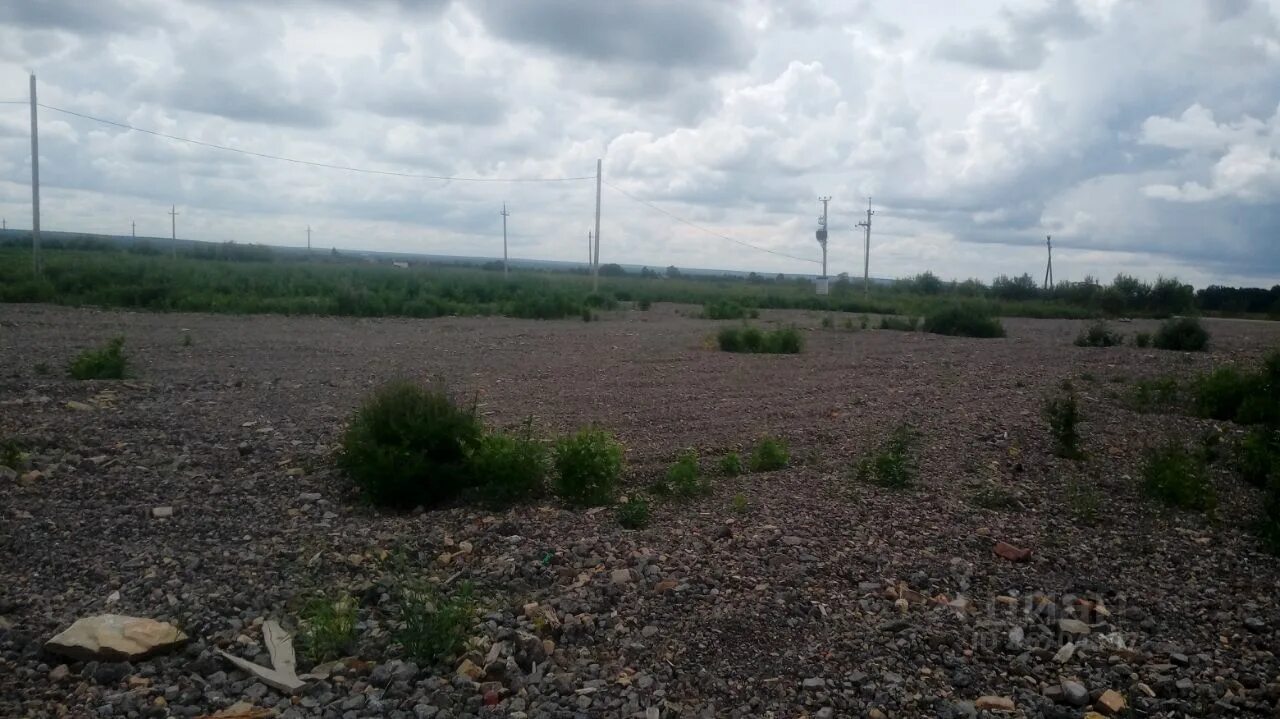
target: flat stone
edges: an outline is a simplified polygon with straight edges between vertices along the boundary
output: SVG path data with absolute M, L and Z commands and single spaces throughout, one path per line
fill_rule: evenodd
M 1071 642 L 1066 642 L 1055 654 L 1054 661 L 1058 663 L 1065 663 L 1071 660 L 1074 655 L 1076 645 Z
M 975 708 L 979 710 L 998 711 L 1012 712 L 1016 710 L 1016 706 L 1012 699 L 1006 697 L 991 695 L 986 695 L 978 698 L 975 703 Z
M 995 554 L 1009 561 L 1016 562 L 1022 562 L 1029 561 L 1032 553 L 1031 549 L 1026 549 L 1020 548 L 1006 542 L 1000 541 L 995 545 L 993 550 Z
M 610 575 L 611 582 L 616 585 L 624 585 L 629 584 L 632 580 L 632 576 L 630 570 L 625 568 L 613 570 Z
M 141 658 L 177 647 L 187 641 L 187 635 L 171 624 L 150 619 L 108 614 L 79 618 L 71 627 L 45 642 L 46 651 L 79 660 L 124 661 Z
M 172 506 L 161 506 L 152 508 L 151 513 L 152 517 L 157 518 L 169 518 L 173 516 L 174 510 Z
M 1061 683 L 1062 697 L 1062 701 L 1073 706 L 1083 706 L 1089 703 L 1089 693 L 1087 688 L 1081 683 L 1071 680 L 1063 680 Z
M 95 408 L 88 404 L 82 402 L 71 400 L 66 403 L 66 408 L 78 411 L 91 411 Z
M 1059 620 L 1058 625 L 1060 630 L 1065 633 L 1077 636 L 1086 636 L 1091 633 L 1091 629 L 1089 625 L 1082 621 L 1076 619 L 1064 618 Z
M 1114 716 L 1118 715 L 1127 709 L 1127 704 L 1123 696 L 1114 690 L 1108 689 L 1094 702 L 1094 708 L 1101 713 L 1110 716 Z
M 456 671 L 456 675 L 464 677 L 477 682 L 485 676 L 484 670 L 469 659 L 464 659 L 458 667 Z

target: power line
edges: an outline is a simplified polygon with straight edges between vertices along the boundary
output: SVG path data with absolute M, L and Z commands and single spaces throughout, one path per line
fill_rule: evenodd
M 432 180 L 470 182 L 497 182 L 506 183 L 529 182 L 562 182 L 594 179 L 594 176 L 523 178 L 491 178 L 429 175 L 425 174 L 363 168 L 293 158 L 242 149 L 169 134 L 97 117 L 49 105 L 39 104 L 42 108 L 128 130 L 214 149 L 267 159 L 323 168 L 368 174 Z
M 723 234 L 693 222 L 677 215 L 653 203 L 631 194 L 604 180 L 603 184 L 627 198 L 646 206 L 681 223 L 716 237 L 747 247 L 760 251 L 799 261 L 810 262 L 817 264 L 822 264 L 817 260 L 800 257 L 748 243 Z

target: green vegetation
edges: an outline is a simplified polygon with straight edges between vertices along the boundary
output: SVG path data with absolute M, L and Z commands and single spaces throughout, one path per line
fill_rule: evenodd
M 1092 523 L 1097 521 L 1101 504 L 1101 495 L 1096 486 L 1087 480 L 1073 479 L 1067 483 L 1066 490 L 1067 502 L 1073 516 L 1079 521 L 1086 523 Z
M 973 504 L 981 508 L 992 510 L 1005 510 L 1018 508 L 1020 505 L 1013 493 L 995 483 L 986 483 L 975 491 L 970 498 Z
M 677 459 L 669 468 L 666 475 L 666 485 L 674 495 L 681 497 L 689 498 L 710 493 L 711 489 L 710 483 L 701 475 L 697 453 L 692 449 L 686 449 L 680 453 Z
M 1081 347 L 1091 347 L 1104 348 L 1123 345 L 1124 336 L 1111 330 L 1109 325 L 1104 321 L 1100 320 L 1091 324 L 1075 339 L 1074 344 Z
M 740 456 L 737 452 L 729 452 L 720 458 L 718 466 L 721 474 L 728 477 L 734 477 L 739 476 L 742 472 L 742 464 Z
M 1155 334 L 1153 340 L 1153 346 L 1158 349 L 1180 351 L 1204 351 L 1207 347 L 1209 340 L 1209 334 L 1202 326 L 1199 320 L 1193 317 L 1181 317 L 1167 320 L 1163 322 Z
M 907 489 L 913 484 L 916 470 L 911 450 L 915 437 L 915 432 L 906 424 L 897 427 L 883 444 L 872 454 L 861 459 L 857 465 L 855 475 L 857 480 L 892 489 Z
M 475 610 L 472 586 L 464 583 L 450 594 L 424 582 L 415 582 L 401 588 L 399 599 L 399 629 L 393 630 L 392 637 L 401 647 L 407 657 L 415 661 L 433 664 L 440 663 L 460 653 L 475 621 Z
M 490 506 L 504 507 L 544 496 L 549 465 L 547 448 L 532 437 L 531 421 L 526 423 L 524 435 L 519 437 L 496 433 L 487 435 L 482 438 L 468 459 L 472 482 L 481 500 Z
M 1069 459 L 1080 459 L 1084 456 L 1080 446 L 1078 427 L 1081 418 L 1074 390 L 1069 383 L 1064 381 L 1061 394 L 1046 398 L 1043 410 L 1044 415 L 1055 443 L 1055 452 L 1058 456 Z
M 127 357 L 123 352 L 124 337 L 114 337 L 103 348 L 86 350 L 79 354 L 69 366 L 69 373 L 71 377 L 78 380 L 101 379 L 122 379 L 125 375 L 127 364 Z
M 0 465 L 11 469 L 18 470 L 22 469 L 25 464 L 25 455 L 19 442 L 11 438 L 7 438 L 0 442 Z
M 353 651 L 356 639 L 356 601 L 344 592 L 333 596 L 325 595 L 317 596 L 306 603 L 298 617 L 299 625 L 298 640 L 302 654 L 310 659 L 313 664 L 334 660 L 348 655 Z
M 755 472 L 780 470 L 786 467 L 789 461 L 790 455 L 785 441 L 766 435 L 754 449 L 749 462 L 751 471 Z
M 638 301 L 636 305 L 639 310 L 643 311 L 647 311 L 651 309 L 651 300 L 647 298 L 643 298 Z
M 1149 452 L 1142 471 L 1144 492 L 1150 496 L 1172 506 L 1184 509 L 1212 512 L 1217 506 L 1216 495 L 1209 480 L 1202 453 L 1187 450 L 1179 443 L 1171 443 Z
M 742 515 L 747 513 L 750 509 L 749 501 L 744 493 L 736 493 L 732 499 L 730 509 L 736 514 Z
M 911 332 L 917 331 L 918 319 L 915 317 L 899 317 L 886 315 L 882 317 L 878 329 L 885 330 Z
M 1130 407 L 1136 411 L 1144 413 L 1149 413 L 1172 410 L 1177 407 L 1181 400 L 1181 392 L 1177 381 L 1172 378 L 1157 378 L 1155 379 L 1142 379 L 1135 382 L 1130 393 L 1129 402 Z
M 803 347 L 803 338 L 797 329 L 792 327 L 761 332 L 757 327 L 747 326 L 743 327 L 726 327 L 721 329 L 716 337 L 720 351 L 746 353 L 793 354 L 801 352 Z
M 1248 483 L 1263 490 L 1280 484 L 1280 429 L 1265 427 L 1256 427 L 1247 434 L 1240 444 L 1238 464 L 1241 477 Z M 1279 485 L 1272 491 L 1280 491 Z
M 999 320 L 991 314 L 989 309 L 976 304 L 956 304 L 938 309 L 925 316 L 923 327 L 924 331 L 935 334 L 983 338 L 996 338 L 1005 336 L 1005 331 Z
M 344 436 L 338 462 L 369 500 L 377 504 L 408 509 L 420 504 L 433 505 L 449 500 L 471 485 L 473 476 L 466 462 L 482 441 L 483 428 L 473 408 L 460 408 L 444 390 L 425 388 L 407 381 L 398 381 L 382 386 L 357 410 Z
M 650 517 L 650 509 L 647 501 L 638 496 L 633 496 L 617 507 L 616 516 L 619 523 L 624 529 L 642 529 L 649 525 Z
M 702 317 L 706 319 L 719 320 L 727 320 L 756 318 L 759 314 L 757 310 L 746 308 L 734 301 L 728 300 L 717 300 L 705 304 Z
M 1134 341 L 1135 346 L 1141 348 L 1147 348 L 1150 346 L 1152 339 L 1151 333 L 1147 332 L 1139 332 L 1135 334 Z
M 557 473 L 553 486 L 556 495 L 572 506 L 603 506 L 612 503 L 623 466 L 623 447 L 606 430 L 587 428 L 557 442 L 554 449 L 554 463 Z
M 180 342 L 181 346 L 186 347 L 192 346 L 193 342 L 190 332 L 182 332 L 182 338 Z

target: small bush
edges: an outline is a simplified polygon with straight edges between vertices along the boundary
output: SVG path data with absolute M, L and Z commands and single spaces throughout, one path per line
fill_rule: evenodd
M 842 323 L 842 328 L 846 331 L 852 332 L 857 330 L 852 318 L 846 317 Z
M 641 529 L 649 525 L 650 518 L 650 509 L 646 500 L 636 496 L 619 505 L 616 511 L 617 520 L 624 529 Z
M 953 305 L 935 311 L 926 316 L 923 327 L 926 332 L 951 336 L 961 336 L 983 338 L 996 338 L 1005 336 L 1005 331 L 999 320 L 977 305 Z
M 829 315 L 827 315 L 822 318 L 821 323 L 822 328 L 826 329 L 830 329 L 834 328 L 834 319 Z
M 770 331 L 765 334 L 764 343 L 762 351 L 766 353 L 779 354 L 799 354 L 803 348 L 803 338 L 799 331 L 793 327 Z
M 1100 320 L 1093 323 L 1076 338 L 1074 342 L 1075 346 L 1104 348 L 1123 345 L 1123 335 L 1112 331 L 1105 321 Z
M 1203 351 L 1207 348 L 1209 340 L 1209 334 L 1202 326 L 1199 320 L 1193 317 L 1183 317 L 1167 320 L 1161 324 L 1153 339 L 1153 346 L 1158 349 L 1180 351 Z
M 581 318 L 583 322 L 589 322 L 594 321 L 595 317 L 590 307 L 586 306 L 583 306 L 580 313 Z
M 1055 443 L 1055 453 L 1062 458 L 1079 459 L 1083 457 L 1078 429 L 1080 414 L 1076 397 L 1071 386 L 1065 383 L 1061 394 L 1046 399 L 1043 410 L 1044 415 Z
M 881 317 L 879 329 L 884 330 L 912 332 L 916 331 L 917 327 L 918 319 L 914 317 L 898 317 L 885 315 Z
M 1139 332 L 1135 334 L 1134 343 L 1138 348 L 1146 348 L 1150 346 L 1152 339 L 1151 333 L 1147 332 Z
M 0 466 L 4 466 L 16 470 L 22 469 L 25 465 L 24 453 L 21 446 L 16 440 L 10 439 L 5 439 L 0 444 Z
M 577 433 L 556 443 L 554 451 L 554 463 L 557 473 L 554 484 L 554 493 L 569 504 L 579 506 L 603 506 L 612 502 L 623 466 L 623 448 L 608 431 L 597 429 L 583 429 Z
M 415 661 L 433 664 L 442 662 L 461 653 L 475 620 L 475 612 L 471 585 L 463 583 L 454 593 L 446 594 L 426 583 L 414 582 L 401 589 L 399 600 L 399 626 L 392 634 L 393 638 L 401 647 L 407 657 Z
M 1149 452 L 1143 471 L 1143 489 L 1148 495 L 1165 503 L 1179 508 L 1211 512 L 1216 506 L 1216 496 L 1209 480 L 1202 456 L 1198 453 L 1189 451 L 1176 442 Z
M 1162 379 L 1139 380 L 1134 384 L 1129 400 L 1130 407 L 1138 412 L 1147 413 L 1173 409 L 1180 403 L 1180 389 L 1177 381 L 1171 378 L 1160 378 Z
M 971 499 L 974 505 L 985 509 L 996 510 L 1005 510 L 1017 508 L 1021 505 L 1013 493 L 994 483 L 990 483 L 983 486 L 973 493 Z
M 750 467 L 753 472 L 781 470 L 786 467 L 789 461 L 789 451 L 786 444 L 783 440 L 767 436 L 761 440 L 754 450 L 750 458 Z
M 1280 486 L 1280 430 L 1262 427 L 1258 427 L 1249 432 L 1240 443 L 1238 463 L 1241 476 L 1248 483 L 1256 487 L 1265 489 L 1273 485 Z
M 647 311 L 651 309 L 651 301 L 647 297 L 638 301 L 637 306 L 639 310 L 643 311 Z
M 356 641 L 356 601 L 346 593 L 333 596 L 318 596 L 307 602 L 298 618 L 300 627 L 298 637 L 301 652 L 314 663 L 320 663 L 337 659 L 350 654 Z
M 702 316 L 706 319 L 717 320 L 722 320 L 745 319 L 748 317 L 748 310 L 738 303 L 730 300 L 719 300 L 704 304 Z
M 860 330 L 868 330 L 870 323 L 870 319 L 868 315 L 862 314 L 860 320 Z
M 710 485 L 701 477 L 697 453 L 692 449 L 687 449 L 680 454 L 676 461 L 669 467 L 666 477 L 666 484 L 675 495 L 687 498 L 709 493 L 711 489 Z
M 193 341 L 190 332 L 182 332 L 181 346 L 186 347 L 192 347 Z
M 86 350 L 77 356 L 70 366 L 69 371 L 71 377 L 78 380 L 101 379 L 122 379 L 125 375 L 127 359 L 123 352 L 124 337 L 114 337 L 101 349 Z
M 856 478 L 861 482 L 867 482 L 880 486 L 893 489 L 905 489 L 913 484 L 915 473 L 915 464 L 910 452 L 914 439 L 914 433 L 908 425 L 902 425 L 895 429 L 886 442 L 873 454 L 863 458 L 858 464 L 856 470 Z
M 1221 420 L 1232 420 L 1237 416 L 1243 403 L 1257 389 L 1254 385 L 1253 378 L 1244 374 L 1231 366 L 1220 367 L 1201 377 L 1193 384 L 1192 391 L 1195 410 L 1199 416 Z
M 802 352 L 803 339 L 798 330 L 794 328 L 788 328 L 764 332 L 755 327 L 727 327 L 721 329 L 717 335 L 717 342 L 720 350 L 730 352 L 785 354 Z
M 1077 520 L 1086 523 L 1092 523 L 1098 520 L 1101 503 L 1101 496 L 1096 486 L 1084 480 L 1070 480 L 1067 485 L 1067 501 L 1073 515 Z
M 736 514 L 746 514 L 750 509 L 749 501 L 745 494 L 739 493 L 732 497 L 730 509 Z
M 338 463 L 367 498 L 377 504 L 409 509 L 419 504 L 434 505 L 452 498 L 469 485 L 471 476 L 467 460 L 481 442 L 482 426 L 473 409 L 460 408 L 443 390 L 429 389 L 404 380 L 390 383 L 377 390 L 356 412 L 344 435 Z
M 742 464 L 740 456 L 737 452 L 730 452 L 719 459 L 719 469 L 721 474 L 728 477 L 734 477 L 739 476 L 742 472 Z
M 545 494 L 546 482 L 549 466 L 547 450 L 541 443 L 531 438 L 526 424 L 526 436 L 516 437 L 503 434 L 493 434 L 483 437 L 469 459 L 469 465 L 476 491 L 481 500 L 492 506 L 502 507 L 538 499 Z

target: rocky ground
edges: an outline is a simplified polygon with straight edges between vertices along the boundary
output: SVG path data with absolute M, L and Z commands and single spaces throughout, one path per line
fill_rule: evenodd
M 765 313 L 806 327 L 807 349 L 799 356 L 729 355 L 710 350 L 715 324 L 675 306 L 607 314 L 601 323 L 493 319 L 379 320 L 145 314 L 0 305 L 0 434 L 28 450 L 21 467 L 0 477 L 0 716 L 198 717 L 244 702 L 284 717 L 852 717 L 1083 716 L 1090 711 L 1152 717 L 1274 715 L 1280 695 L 1280 560 L 1260 552 L 1247 528 L 1259 499 L 1221 464 L 1213 471 L 1224 504 L 1217 521 L 1160 508 L 1141 496 L 1136 478 L 1144 449 L 1171 437 L 1194 441 L 1215 424 L 1187 417 L 1134 414 L 1122 399 L 1136 378 L 1191 374 L 1224 362 L 1249 362 L 1280 343 L 1280 325 L 1212 320 L 1213 351 L 1195 356 L 1126 347 L 1102 350 L 1072 347 L 1080 322 L 1007 320 L 1008 339 L 976 340 L 894 332 L 822 331 L 817 314 Z M 613 430 L 627 447 L 629 488 L 642 488 L 686 447 L 696 447 L 706 463 L 769 432 L 787 438 L 794 452 L 789 469 L 717 481 L 710 497 L 658 504 L 648 529 L 623 531 L 609 511 L 571 511 L 552 502 L 495 513 L 464 507 L 401 516 L 363 506 L 330 462 L 345 419 L 371 387 L 396 376 L 440 378 L 477 401 L 488 424 L 510 428 L 529 418 L 548 437 L 592 422 Z M 357 656 L 288 697 L 233 667 L 216 649 L 266 664 L 263 621 L 294 627 L 300 601 L 320 589 L 349 591 L 360 600 Z M 479 609 L 469 654 L 437 667 L 403 661 L 389 637 L 394 587 L 408 576 L 444 584 L 473 583 Z M 134 662 L 76 661 L 48 653 L 43 643 L 78 618 L 108 612 L 170 621 L 190 635 L 184 647 Z M 895 492 L 853 482 L 849 468 L 904 421 L 917 428 L 920 475 L 915 489 Z M 1054 458 L 1040 411 L 1043 398 L 1066 377 L 1081 391 L 1086 462 Z M 134 364 L 128 381 L 65 380 L 70 357 L 121 333 Z M 1093 487 L 1100 500 L 1096 522 L 1080 515 L 1079 487 Z M 1011 562 L 992 551 L 999 540 L 1031 551 L 1029 561 Z M 1227 448 L 1239 429 L 1222 424 Z M 1154 323 L 1120 325 L 1129 334 Z

